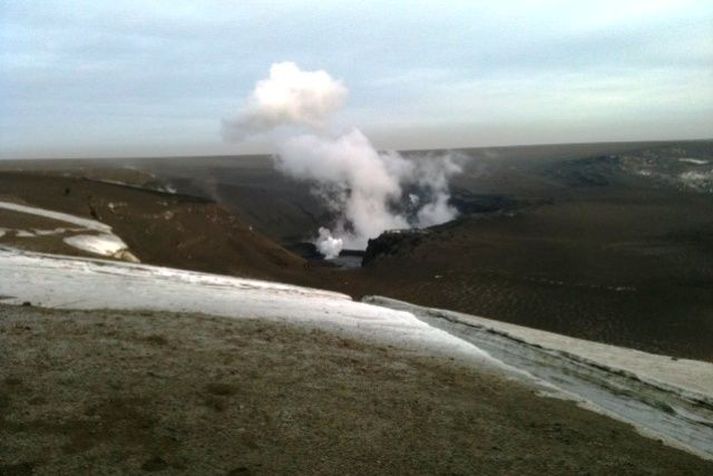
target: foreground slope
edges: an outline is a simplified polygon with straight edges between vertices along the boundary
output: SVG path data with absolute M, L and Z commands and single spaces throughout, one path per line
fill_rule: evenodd
M 279 322 L 176 314 L 154 311 L 64 311 L 0 305 L 0 348 L 4 349 L 0 371 L 0 474 L 138 474 L 149 471 L 164 474 L 581 474 L 711 474 L 713 464 L 636 434 L 630 427 L 560 400 L 538 397 L 532 389 L 489 372 L 445 359 Z
M 594 342 L 456 312 L 419 306 L 386 298 L 371 296 L 366 301 L 395 309 L 406 310 L 433 326 L 446 331 L 476 346 L 502 362 L 552 384 L 562 391 L 578 397 L 585 406 L 620 420 L 633 423 L 644 434 L 663 439 L 669 444 L 689 450 L 705 458 L 713 460 L 713 365 L 707 362 L 679 359 Z
M 593 433 L 576 421 L 581 410 L 559 400 L 544 404 L 535 392 L 582 397 L 584 403 L 596 405 L 600 402 L 565 386 L 566 394 L 524 372 L 532 362 L 517 362 L 515 367 L 504 364 L 481 350 L 481 345 L 497 344 L 497 339 L 475 340 L 455 337 L 450 329 L 440 330 L 415 317 L 414 313 L 354 302 L 346 295 L 294 286 L 134 264 L 47 255 L 0 248 L 0 294 L 6 303 L 26 303 L 53 308 L 94 310 L 87 313 L 37 310 L 33 307 L 3 308 L 3 348 L 10 350 L 5 370 L 6 407 L 10 404 L 6 419 L 8 454 L 37 456 L 37 447 L 52 429 L 64 433 L 72 429 L 61 425 L 71 416 L 81 432 L 77 438 L 86 439 L 87 432 L 101 433 L 107 419 L 111 425 L 113 399 L 125 392 L 119 413 L 142 419 L 147 418 L 135 405 L 169 412 L 169 430 L 157 424 L 161 433 L 175 434 L 176 412 L 191 421 L 190 411 L 173 399 L 176 394 L 187 400 L 198 387 L 183 379 L 187 371 L 202 375 L 210 404 L 222 412 L 232 408 L 227 397 L 240 393 L 235 376 L 246 357 L 265 368 L 248 370 L 239 379 L 245 386 L 269 389 L 276 379 L 279 404 L 266 400 L 250 410 L 266 417 L 256 423 L 238 412 L 231 426 L 265 425 L 286 415 L 281 427 L 308 425 L 293 440 L 267 439 L 277 447 L 293 442 L 298 454 L 310 454 L 314 445 L 329 445 L 314 418 L 325 404 L 346 411 L 342 416 L 324 415 L 325 421 L 347 419 L 329 438 L 356 445 L 349 451 L 393 459 L 392 449 L 420 451 L 418 462 L 430 437 L 421 435 L 418 443 L 408 440 L 423 431 L 443 439 L 434 456 L 460 454 L 456 472 L 471 472 L 482 464 L 486 447 L 478 447 L 479 458 L 472 457 L 472 443 L 454 442 L 445 437 L 455 431 L 475 439 L 490 423 L 500 426 L 496 432 L 518 426 L 523 439 L 531 438 L 540 444 L 538 417 L 522 416 L 543 404 L 557 415 L 556 436 L 564 426 L 573 430 L 566 439 L 547 442 L 535 460 L 542 470 L 558 468 L 538 459 L 562 443 L 588 453 Z M 597 471 L 642 472 L 653 468 L 642 459 L 633 461 L 630 455 L 647 454 L 665 459 L 669 451 L 653 440 L 645 440 L 610 420 L 593 420 L 613 439 L 605 445 L 609 453 L 622 455 L 599 465 Z M 355 349 L 389 371 L 360 366 L 358 357 L 339 359 L 333 370 L 339 375 L 322 372 L 323 351 L 295 334 L 329 336 L 326 340 L 350 353 Z M 489 423 L 477 408 L 501 405 L 498 398 L 470 386 L 494 380 L 485 387 L 502 385 L 503 392 L 513 391 L 523 408 Z M 402 426 L 401 417 L 414 426 L 403 440 L 385 449 L 364 442 L 373 438 L 373 418 L 392 429 Z M 165 311 L 199 312 L 244 320 L 259 319 L 258 326 L 269 330 L 256 341 L 229 338 L 252 324 L 234 324 L 203 316 L 179 317 Z M 615 415 L 705 457 L 708 452 L 705 440 L 686 440 L 644 424 L 634 411 Z M 186 465 L 185 456 L 169 464 L 176 454 L 148 442 L 141 455 L 147 467 Z M 632 454 L 619 453 L 610 446 L 623 428 L 639 449 L 624 445 Z M 305 385 L 309 398 L 295 408 L 288 404 L 296 384 Z M 187 441 L 213 422 L 204 416 L 193 426 L 181 427 Z M 108 446 L 78 457 L 104 461 L 106 451 L 118 442 L 110 438 Z M 380 406 L 380 398 L 404 408 L 366 416 Z M 564 472 L 579 470 L 590 454 L 575 460 L 573 452 L 571 463 L 559 468 Z M 520 458 L 508 453 L 500 470 L 515 465 Z M 667 406 L 653 405 L 645 413 L 651 421 L 657 411 L 666 412 Z M 172 344 L 185 331 L 192 343 L 178 346 Z M 693 469 L 678 452 L 674 467 Z M 455 377 L 444 383 L 433 378 L 442 371 Z M 558 376 L 534 374 L 559 387 Z M 567 359 L 553 355 L 549 364 L 551 370 Z M 600 355 L 594 364 L 604 370 L 608 355 Z M 386 462 L 384 468 L 409 467 L 407 463 Z M 288 366 L 284 376 L 273 376 L 282 363 Z M 13 464 L 31 464 L 33 460 L 22 461 L 13 456 Z M 562 367 L 560 375 L 572 374 L 572 368 Z M 349 380 L 353 386 L 345 389 L 341 379 Z M 230 357 L 218 350 L 228 345 Z M 700 469 L 711 464 L 698 459 Z M 221 323 L 212 335 L 213 322 Z M 255 403 L 261 390 L 250 397 Z M 489 449 L 502 451 L 497 443 Z M 18 452 L 18 444 L 29 452 Z M 611 390 L 602 385 L 599 392 Z

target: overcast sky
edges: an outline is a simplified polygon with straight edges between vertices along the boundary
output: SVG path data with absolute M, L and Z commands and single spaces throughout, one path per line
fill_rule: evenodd
M 0 1 L 0 157 L 234 154 L 267 150 L 264 143 L 225 143 L 220 135 L 221 119 L 235 116 L 259 79 L 264 78 L 273 62 L 294 61 L 305 70 L 324 69 L 349 87 L 349 98 L 338 122 L 359 127 L 380 147 L 395 148 L 453 147 L 565 142 L 713 137 L 713 1 L 438 1 L 280 2 L 234 1 Z

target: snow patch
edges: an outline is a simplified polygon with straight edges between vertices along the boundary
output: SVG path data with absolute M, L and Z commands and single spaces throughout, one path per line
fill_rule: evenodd
M 422 353 L 433 353 L 455 357 L 462 361 L 491 366 L 495 369 L 502 369 L 501 364 L 473 345 L 418 320 L 413 314 L 354 301 L 344 294 L 277 283 L 129 263 L 43 254 L 0 247 L 0 296 L 13 296 L 2 301 L 13 305 L 26 302 L 45 307 L 71 309 L 111 309 L 191 312 L 235 318 L 258 318 L 311 326 L 391 345 L 397 345 Z
M 679 175 L 679 179 L 688 187 L 695 190 L 704 192 L 708 191 L 709 192 L 713 191 L 713 169 L 706 171 L 688 171 Z
M 118 236 L 112 234 L 90 235 L 85 234 L 63 238 L 65 243 L 77 249 L 104 256 L 113 256 L 120 252 L 129 248 Z
M 68 214 L 40 208 L 22 205 L 10 202 L 0 201 L 0 208 L 23 213 L 44 217 L 77 225 L 87 229 L 105 233 L 110 233 L 112 229 L 110 226 L 95 220 L 83 218 Z
M 707 160 L 691 158 L 679 158 L 678 160 L 679 162 L 690 163 L 696 165 L 707 165 L 709 162 Z
M 76 232 L 94 231 L 99 234 L 83 234 L 66 237 L 63 240 L 66 244 L 82 251 L 132 262 L 139 262 L 138 258 L 130 252 L 127 245 L 117 236 L 112 233 L 112 227 L 95 220 L 87 219 L 60 212 L 8 202 L 0 201 L 0 207 L 9 210 L 39 216 L 80 226 L 82 228 L 66 228 L 62 227 L 51 230 L 36 230 L 32 232 L 24 230 L 15 230 L 15 236 L 26 238 L 62 234 L 69 231 Z M 110 203 L 110 207 L 113 212 L 113 203 Z M 4 235 L 4 231 L 0 236 Z
M 87 230 L 83 228 L 68 228 L 60 227 L 53 229 L 33 229 L 32 231 L 38 236 L 50 236 L 63 234 L 69 232 L 81 232 Z

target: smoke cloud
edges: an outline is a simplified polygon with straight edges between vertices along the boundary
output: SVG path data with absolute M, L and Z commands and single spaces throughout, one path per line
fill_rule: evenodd
M 328 130 L 330 116 L 341 108 L 347 95 L 347 87 L 324 71 L 302 71 L 292 62 L 273 64 L 268 78 L 258 82 L 241 114 L 236 119 L 223 121 L 223 133 L 225 138 L 240 140 L 254 135 L 271 133 L 279 128 L 293 128 L 292 135 L 274 135 L 278 154 L 275 159 L 276 168 L 290 177 L 315 182 L 315 191 L 338 216 L 331 228 L 321 227 L 315 241 L 318 251 L 327 258 L 337 257 L 342 249 L 365 249 L 368 241 L 387 230 L 428 227 L 449 221 L 456 217 L 458 211 L 450 205 L 449 178 L 463 170 L 450 154 L 407 159 L 395 152 L 377 151 L 366 136 L 356 128 L 336 134 Z

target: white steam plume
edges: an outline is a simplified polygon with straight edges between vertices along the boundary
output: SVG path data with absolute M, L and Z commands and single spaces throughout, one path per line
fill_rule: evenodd
M 327 259 L 332 259 L 338 257 L 343 247 L 343 239 L 333 237 L 331 231 L 324 227 L 319 227 L 319 235 L 316 241 L 316 245 L 319 252 Z
M 223 121 L 223 134 L 226 139 L 239 141 L 250 136 L 268 132 L 278 127 L 296 125 L 318 128 L 323 127 L 326 119 L 330 114 L 341 108 L 347 96 L 347 89 L 341 81 L 335 80 L 325 71 L 303 71 L 292 61 L 272 64 L 268 78 L 258 81 L 241 114 L 235 119 Z
M 460 167 L 447 158 L 429 158 L 421 160 L 408 160 L 393 152 L 378 152 L 359 130 L 354 129 L 336 138 L 329 138 L 305 134 L 290 138 L 279 145 L 277 163 L 278 169 L 295 178 L 316 181 L 320 189 L 320 194 L 328 199 L 331 207 L 342 212 L 333 234 L 343 239 L 344 246 L 354 249 L 364 249 L 369 239 L 377 236 L 386 230 L 430 226 L 454 219 L 457 211 L 448 205 L 448 177 L 460 171 Z M 415 186 L 423 196 L 415 200 L 404 192 L 404 186 Z M 411 204 L 413 208 L 410 214 L 407 204 Z M 414 200 L 422 205 L 413 206 Z
M 408 160 L 397 153 L 377 151 L 363 133 L 357 129 L 335 135 L 325 132 L 328 117 L 341 106 L 347 94 L 346 88 L 324 71 L 302 71 L 293 62 L 273 64 L 269 78 L 258 82 L 244 110 L 236 119 L 223 121 L 223 133 L 226 138 L 241 139 L 256 134 L 268 133 L 282 126 L 300 126 L 312 129 L 312 133 L 297 133 L 277 141 L 276 167 L 294 178 L 315 181 L 318 193 L 332 210 L 338 212 L 338 218 L 332 229 L 322 227 L 316 240 L 317 250 L 329 259 L 338 256 L 342 248 L 365 249 L 368 240 L 387 230 L 431 226 L 452 220 L 458 213 L 449 203 L 449 178 L 461 171 L 461 167 L 448 155 Z

